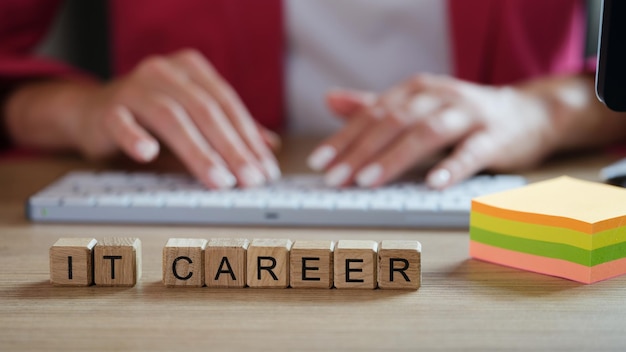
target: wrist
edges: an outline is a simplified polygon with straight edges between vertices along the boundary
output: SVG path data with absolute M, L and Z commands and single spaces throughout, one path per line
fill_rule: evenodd
M 600 144 L 596 133 L 612 135 L 616 133 L 608 125 L 604 126 L 605 119 L 601 115 L 602 108 L 595 98 L 593 87 L 593 79 L 586 76 L 570 76 L 568 77 L 557 77 L 537 80 L 523 86 L 523 90 L 541 100 L 547 111 L 548 124 L 554 138 L 553 147 L 554 152 L 570 151 L 574 149 L 587 148 Z
M 561 131 L 557 120 L 553 119 L 558 109 L 549 98 L 533 87 L 523 85 L 501 88 L 501 92 L 509 97 L 509 102 L 511 118 L 525 119 L 521 125 L 523 129 L 522 133 L 528 137 L 527 143 L 533 146 L 532 153 L 537 160 L 541 160 L 556 150 L 560 142 L 560 138 Z
M 27 83 L 14 89 L 8 96 L 4 108 L 4 113 L 8 132 L 15 144 L 38 149 L 55 150 L 74 149 L 79 148 L 81 109 L 88 97 L 92 95 L 97 86 L 92 83 L 82 83 L 62 81 L 40 81 Z

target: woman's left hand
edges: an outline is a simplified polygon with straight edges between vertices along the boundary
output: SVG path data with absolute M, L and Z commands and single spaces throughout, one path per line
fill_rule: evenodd
M 538 96 L 519 88 L 483 86 L 443 76 L 418 75 L 380 95 L 346 90 L 330 92 L 327 97 L 329 107 L 348 122 L 345 127 L 319 145 L 309 157 L 309 165 L 316 170 L 325 170 L 325 182 L 331 186 L 345 186 L 355 183 L 363 187 L 375 187 L 391 181 L 409 169 L 446 150 L 452 150 L 428 172 L 426 179 L 428 185 L 434 188 L 441 189 L 461 181 L 484 169 L 489 169 L 498 172 L 517 170 L 535 165 L 554 149 L 559 133 L 551 121 L 548 106 Z

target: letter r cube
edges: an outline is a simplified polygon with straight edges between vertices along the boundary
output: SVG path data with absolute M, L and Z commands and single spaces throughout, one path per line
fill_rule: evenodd
M 419 288 L 421 284 L 421 243 L 417 241 L 386 240 L 381 242 L 378 253 L 379 259 L 379 281 L 378 286 L 382 289 L 411 289 L 415 290 Z

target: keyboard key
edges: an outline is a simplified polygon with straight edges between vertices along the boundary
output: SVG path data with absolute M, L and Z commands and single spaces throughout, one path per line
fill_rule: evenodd
M 96 197 L 96 205 L 103 207 L 124 207 L 130 205 L 130 197 L 122 195 L 105 195 Z
M 300 202 L 298 199 L 294 198 L 288 198 L 282 197 L 284 198 L 279 198 L 269 199 L 267 203 L 267 207 L 270 209 L 296 209 L 300 206 Z
M 56 206 L 60 204 L 63 197 L 59 196 L 45 195 L 41 195 L 39 196 L 35 196 L 30 199 L 30 203 L 31 205 L 40 206 Z
M 66 196 L 68 197 L 63 197 L 62 201 L 64 206 L 94 206 L 96 202 L 95 201 L 94 197 L 88 196 Z
M 266 200 L 265 199 L 257 198 L 249 198 L 241 197 L 243 198 L 233 200 L 232 207 L 235 208 L 264 208 L 266 204 Z
M 412 199 L 405 201 L 404 208 L 405 210 L 414 212 L 418 212 L 422 211 L 427 212 L 433 212 L 438 210 L 438 203 L 435 201 L 429 201 L 421 199 Z
M 160 196 L 151 194 L 143 194 L 139 195 L 131 196 L 131 206 L 136 207 L 162 207 L 165 203 L 164 199 Z

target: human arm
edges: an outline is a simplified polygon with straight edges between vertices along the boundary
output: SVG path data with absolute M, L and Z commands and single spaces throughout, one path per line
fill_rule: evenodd
M 7 98 L 4 111 L 8 132 L 16 145 L 53 150 L 74 149 L 93 157 L 107 156 L 120 149 L 137 161 L 144 162 L 152 160 L 159 153 L 159 140 L 167 144 L 197 178 L 209 187 L 220 188 L 232 187 L 236 183 L 245 186 L 254 186 L 279 177 L 280 172 L 268 145 L 272 134 L 255 123 L 236 94 L 203 56 L 192 50 L 184 50 L 173 54 L 145 59 L 131 74 L 105 84 L 94 82 L 89 83 L 61 80 L 32 81 L 16 88 Z

